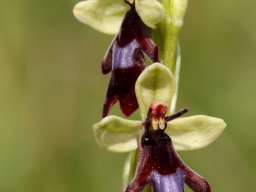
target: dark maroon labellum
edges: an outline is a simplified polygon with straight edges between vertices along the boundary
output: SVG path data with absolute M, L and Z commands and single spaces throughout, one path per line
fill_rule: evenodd
M 196 192 L 211 192 L 211 189 L 207 181 L 196 173 L 191 170 L 180 158 L 176 152 L 173 146 L 171 138 L 167 134 L 163 133 L 166 127 L 166 122 L 164 129 L 159 128 L 157 129 L 153 129 L 151 119 L 153 113 L 159 114 L 159 112 L 164 112 L 164 105 L 154 106 L 156 105 L 151 105 L 147 118 L 144 123 L 144 132 L 141 138 L 139 148 L 138 163 L 136 173 L 134 180 L 130 183 L 125 192 L 140 192 L 144 190 L 145 185 L 150 184 L 155 192 L 184 192 L 184 182 L 186 182 L 191 189 Z M 169 121 L 174 119 L 178 117 L 187 112 L 187 110 L 185 109 L 181 111 L 170 116 L 164 117 L 165 121 Z M 162 115 L 160 118 L 163 119 Z
M 146 66 L 144 55 L 145 52 L 153 62 L 159 62 L 158 54 L 158 50 L 157 46 L 153 42 L 151 36 L 151 29 L 144 24 L 136 12 L 134 7 L 132 4 L 130 9 L 127 13 L 124 18 L 120 31 L 114 39 L 107 52 L 102 62 L 102 71 L 104 75 L 112 71 L 112 74 L 105 100 L 103 111 L 103 117 L 107 116 L 112 105 L 118 101 L 119 101 L 122 112 L 127 116 L 133 113 L 138 107 L 138 105 L 135 94 L 135 83 L 138 77 L 143 70 Z

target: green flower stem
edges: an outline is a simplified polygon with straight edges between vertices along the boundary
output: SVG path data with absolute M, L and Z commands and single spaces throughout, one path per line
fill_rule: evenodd
M 155 31 L 154 29 L 154 37 L 156 40 L 160 48 L 161 56 L 163 63 L 167 66 L 173 71 L 175 71 L 176 53 L 177 44 L 178 40 L 179 33 L 182 27 L 183 23 L 183 18 L 186 10 L 187 4 L 187 0 L 162 0 L 163 5 L 165 10 L 165 16 L 163 20 L 159 25 Z
M 174 71 L 175 70 L 174 72 L 176 85 L 176 89 L 171 102 L 170 108 L 170 112 L 171 114 L 175 112 L 176 105 L 177 101 L 178 94 L 179 82 L 180 69 L 181 65 L 181 51 L 179 43 L 177 45 L 177 52 L 175 64 L 174 69 L 175 67 Z
M 163 34 L 163 38 L 162 57 L 163 63 L 167 65 L 173 72 L 174 70 L 174 66 L 176 50 L 177 39 L 177 35 L 179 31 L 179 29 L 174 23 L 172 20 L 173 5 L 172 7 L 174 0 L 163 0 L 163 4 L 165 9 L 165 16 L 164 21 L 160 24 L 159 28 L 161 29 L 162 27 Z

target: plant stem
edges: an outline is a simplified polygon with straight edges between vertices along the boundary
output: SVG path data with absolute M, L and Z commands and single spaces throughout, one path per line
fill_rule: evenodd
M 172 100 L 170 108 L 171 113 L 175 112 L 175 108 L 177 99 L 177 92 L 179 76 L 181 61 L 181 53 L 180 48 L 178 43 L 178 39 L 179 33 L 183 24 L 183 19 L 187 5 L 187 0 L 162 0 L 165 10 L 165 17 L 163 21 L 158 25 L 157 29 L 153 30 L 153 39 L 157 44 L 160 50 L 162 63 L 166 65 L 175 75 L 176 83 L 177 88 Z M 138 151 L 137 150 L 134 152 L 132 152 L 130 160 L 130 166 L 128 178 L 128 182 L 134 177 L 136 169 L 137 159 L 137 155 Z M 150 186 L 146 186 L 143 192 L 151 192 L 152 190 Z
M 165 16 L 163 21 L 162 21 L 154 32 L 154 37 L 159 45 L 161 54 L 162 62 L 173 71 L 175 71 L 176 55 L 176 51 L 179 33 L 183 24 L 183 19 L 187 5 L 187 0 L 162 0 L 163 5 L 165 9 Z

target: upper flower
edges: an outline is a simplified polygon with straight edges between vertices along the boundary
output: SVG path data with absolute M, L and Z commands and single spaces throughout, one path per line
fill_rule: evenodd
M 107 92 L 103 109 L 103 117 L 107 116 L 110 109 L 113 104 L 119 101 L 120 106 L 123 113 L 128 116 L 134 112 L 138 107 L 137 100 L 135 94 L 135 83 L 137 79 L 140 74 L 144 69 L 146 65 L 144 54 L 145 52 L 147 54 L 151 61 L 155 62 L 159 61 L 158 50 L 157 46 L 154 43 L 151 38 L 151 29 L 142 22 L 136 11 L 134 6 L 132 4 L 130 10 L 126 14 L 123 21 L 119 32 L 114 39 L 109 48 L 102 62 L 102 72 L 105 74 L 112 72 Z
M 109 34 L 117 34 L 120 28 L 123 18 L 125 14 L 129 9 L 129 5 L 135 5 L 136 10 L 138 14 L 142 20 L 148 27 L 153 28 L 164 18 L 164 8 L 162 4 L 157 0 L 89 0 L 83 1 L 75 5 L 73 12 L 77 19 L 82 22 L 101 32 Z
M 175 81 L 172 72 L 165 66 L 159 63 L 156 63 L 149 66 L 142 72 L 137 81 L 135 87 L 136 94 L 142 119 L 142 121 L 129 120 L 115 116 L 107 116 L 98 123 L 94 125 L 94 130 L 97 143 L 108 150 L 115 152 L 126 152 L 135 150 L 138 146 L 138 140 L 142 133 L 143 124 L 147 116 L 148 110 L 153 102 L 157 104 L 165 104 L 167 107 L 167 115 L 169 115 L 169 109 L 172 98 L 175 91 Z M 176 150 L 189 150 L 201 148 L 213 142 L 222 132 L 226 125 L 224 121 L 221 119 L 204 115 L 198 115 L 194 116 L 180 118 L 167 122 L 167 126 L 164 132 L 171 137 Z M 156 121 L 157 126 L 162 127 L 161 120 Z

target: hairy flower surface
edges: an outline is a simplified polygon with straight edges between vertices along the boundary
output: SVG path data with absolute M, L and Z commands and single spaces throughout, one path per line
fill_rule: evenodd
M 162 4 L 161 4 L 159 0 L 86 0 L 88 1 L 83 1 L 76 4 L 73 11 L 76 18 L 83 23 L 84 23 L 101 32 L 109 34 L 117 34 L 119 30 L 124 16 L 129 9 L 129 4 L 135 5 L 136 10 L 144 23 L 151 28 L 155 28 L 156 24 L 158 24 L 164 17 L 164 8 Z

